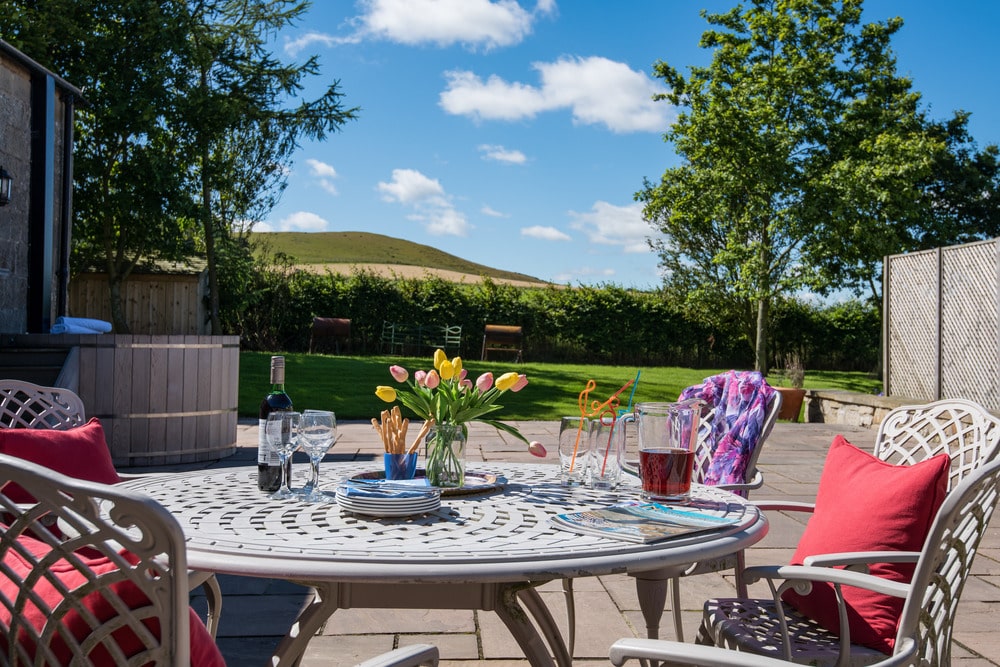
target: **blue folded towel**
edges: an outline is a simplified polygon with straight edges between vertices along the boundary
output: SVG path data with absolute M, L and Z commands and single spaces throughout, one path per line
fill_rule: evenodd
M 111 323 L 101 320 L 89 318 L 81 318 L 61 316 L 56 318 L 56 321 L 50 329 L 50 333 L 55 334 L 98 334 L 110 332 L 113 329 Z

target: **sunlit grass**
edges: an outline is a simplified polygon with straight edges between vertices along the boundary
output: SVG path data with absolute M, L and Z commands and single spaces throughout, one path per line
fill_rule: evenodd
M 682 389 L 722 370 L 667 367 L 642 368 L 614 366 L 510 362 L 463 359 L 472 379 L 486 371 L 492 371 L 496 377 L 507 371 L 525 372 L 530 382 L 522 392 L 505 394 L 499 416 L 505 420 L 554 420 L 564 415 L 578 414 L 578 396 L 591 378 L 597 383 L 590 399 L 604 400 L 641 372 L 633 402 L 674 400 Z M 339 418 L 349 420 L 370 419 L 387 406 L 373 394 L 378 384 L 397 386 L 388 373 L 389 365 L 398 364 L 412 371 L 431 368 L 431 357 L 358 357 L 286 353 L 286 388 L 297 409 L 313 408 L 334 410 Z M 240 354 L 239 414 L 244 417 L 256 415 L 261 400 L 269 389 L 270 353 L 244 352 Z M 804 386 L 811 389 L 838 389 L 872 394 L 881 390 L 881 382 L 863 373 L 827 371 L 807 371 Z M 621 396 L 623 406 L 628 403 L 630 389 Z

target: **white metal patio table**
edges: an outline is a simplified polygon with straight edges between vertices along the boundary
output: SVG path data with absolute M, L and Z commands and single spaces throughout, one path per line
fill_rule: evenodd
M 505 482 L 490 493 L 444 496 L 439 510 L 422 515 L 394 518 L 365 517 L 343 512 L 338 505 L 271 499 L 256 488 L 256 467 L 222 468 L 128 480 L 121 485 L 146 493 L 168 508 L 180 522 L 187 540 L 189 568 L 200 571 L 289 580 L 312 587 L 313 595 L 274 652 L 271 665 L 297 665 L 310 639 L 338 608 L 478 609 L 497 613 L 534 666 L 570 665 L 572 661 L 555 623 L 534 587 L 560 578 L 641 572 L 732 553 L 756 543 L 767 534 L 767 521 L 754 505 L 735 495 L 710 487 L 694 487 L 696 497 L 725 503 L 743 519 L 729 528 L 646 545 L 560 530 L 551 525 L 548 518 L 559 513 L 591 509 L 637 497 L 637 486 L 628 484 L 611 493 L 559 486 L 554 464 L 498 463 L 495 471 Z M 328 463 L 324 473 L 329 481 L 376 470 L 377 463 Z M 541 636 L 527 616 L 526 608 L 537 621 Z

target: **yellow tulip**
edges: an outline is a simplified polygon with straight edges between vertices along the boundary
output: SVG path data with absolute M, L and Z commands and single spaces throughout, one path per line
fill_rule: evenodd
M 438 371 L 442 380 L 447 381 L 452 379 L 456 375 L 454 364 L 446 359 L 438 367 Z
M 519 379 L 519 374 L 515 372 L 509 372 L 502 375 L 496 380 L 495 385 L 500 391 L 506 391 L 515 385 Z
M 434 368 L 440 371 L 441 364 L 447 361 L 446 353 L 441 349 L 437 349 L 434 354 L 433 359 Z
M 377 386 L 375 393 L 378 398 L 385 402 L 390 403 L 396 400 L 397 396 L 397 392 L 394 388 L 387 386 Z
M 462 359 L 457 356 L 451 360 L 451 362 L 455 369 L 455 374 L 461 374 L 462 369 L 463 365 L 462 364 Z

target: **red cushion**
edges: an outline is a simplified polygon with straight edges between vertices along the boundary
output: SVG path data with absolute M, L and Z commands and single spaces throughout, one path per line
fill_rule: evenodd
M 0 453 L 9 455 L 34 462 L 66 475 L 83 480 L 111 484 L 119 482 L 120 478 L 113 465 L 103 429 L 97 418 L 92 418 L 87 424 L 66 430 L 44 429 L 18 429 L 0 428 Z M 31 503 L 35 499 L 17 485 L 12 483 L 4 487 L 3 491 L 14 503 Z
M 790 563 L 802 564 L 805 557 L 818 554 L 857 551 L 920 551 L 933 520 L 946 494 L 950 463 L 948 454 L 941 454 L 909 466 L 898 466 L 887 463 L 855 447 L 838 435 L 830 446 L 819 484 L 814 511 Z M 842 587 L 848 609 L 848 621 L 852 642 L 891 653 L 904 600 L 854 587 Z M 834 633 L 839 633 L 839 620 L 833 585 L 817 583 L 809 595 L 803 597 L 790 590 L 783 595 L 784 600 Z M 916 564 L 878 564 L 870 566 L 870 574 L 904 583 L 911 579 Z
M 35 566 L 32 561 L 42 558 L 50 551 L 45 543 L 27 536 L 21 536 L 17 543 L 34 557 L 29 561 L 11 549 L 6 555 L 3 564 L 10 575 L 0 574 L 0 595 L 13 602 L 21 591 L 20 581 L 27 577 Z M 190 609 L 190 638 L 191 666 L 196 667 L 224 667 L 225 663 L 218 648 L 198 616 Z M 37 580 L 31 593 L 41 599 L 41 607 L 30 601 L 24 606 L 24 617 L 37 632 L 43 627 L 48 611 L 57 606 L 66 596 L 44 577 Z M 62 585 L 71 591 L 86 583 L 85 575 L 63 558 L 51 564 L 47 570 L 56 575 Z M 107 557 L 91 549 L 81 549 L 73 553 L 83 565 L 97 575 L 115 571 L 119 567 Z M 148 597 L 128 580 L 115 583 L 111 587 L 129 609 L 138 610 L 149 605 Z M 104 623 L 115 617 L 117 613 L 106 597 L 97 591 L 83 597 L 82 605 Z M 132 656 L 142 650 L 143 646 L 139 638 L 131 628 L 125 626 L 113 632 L 114 639 L 126 656 Z M 74 609 L 63 618 L 63 625 L 75 640 L 82 641 L 89 635 L 90 629 L 84 617 Z M 64 638 L 56 634 L 48 644 L 58 659 L 58 664 L 69 664 L 70 652 Z M 4 629 L 0 642 L 6 652 L 10 636 L 11 612 L 6 606 L 0 606 L 0 624 Z M 88 654 L 93 665 L 113 665 L 114 661 L 104 646 L 98 645 Z M 22 627 L 17 638 L 26 649 L 31 657 L 35 657 L 35 645 Z M 155 618 L 143 621 L 155 637 L 159 638 L 159 623 Z M 131 563 L 138 562 L 132 554 L 122 550 L 123 557 Z

